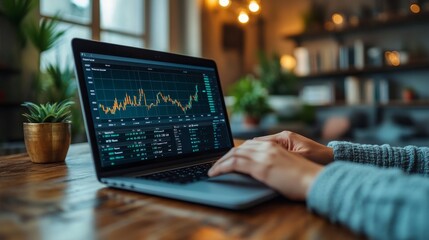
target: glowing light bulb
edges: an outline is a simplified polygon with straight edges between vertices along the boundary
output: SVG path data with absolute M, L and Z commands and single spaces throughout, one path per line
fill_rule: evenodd
M 344 23 L 344 17 L 340 14 L 338 13 L 334 13 L 332 16 L 332 21 L 335 23 L 333 24 L 340 25 Z
M 228 7 L 230 5 L 231 1 L 229 0 L 219 0 L 219 5 L 223 7 Z
M 386 59 L 388 64 L 392 66 L 399 66 L 401 64 L 401 60 L 400 53 L 396 51 L 386 51 L 385 54 L 385 59 Z
M 260 6 L 257 1 L 253 0 L 249 3 L 248 7 L 251 12 L 255 12 L 254 13 L 259 11 L 260 10 Z
M 289 55 L 283 55 L 280 60 L 280 61 L 282 68 L 290 71 L 294 69 L 295 68 L 297 63 L 295 58 L 293 56 Z
M 410 10 L 412 13 L 416 13 L 414 14 L 420 13 L 421 9 L 419 5 L 415 3 L 414 3 L 410 5 Z
M 249 21 L 249 17 L 248 15 L 245 11 L 241 11 L 238 16 L 238 20 L 239 22 L 244 24 L 248 22 Z

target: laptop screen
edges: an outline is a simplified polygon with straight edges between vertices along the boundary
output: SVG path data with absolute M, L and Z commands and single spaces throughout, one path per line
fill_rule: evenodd
M 80 58 L 82 63 L 84 80 L 89 98 L 90 109 L 95 131 L 97 144 L 102 167 L 110 167 L 175 156 L 183 156 L 194 153 L 211 152 L 232 147 L 225 114 L 223 107 L 221 90 L 218 82 L 216 69 L 208 67 L 199 66 L 98 54 L 87 52 L 80 52 Z

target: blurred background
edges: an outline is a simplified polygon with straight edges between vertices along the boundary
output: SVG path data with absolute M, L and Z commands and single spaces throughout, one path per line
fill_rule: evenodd
M 286 130 L 291 130 L 325 143 L 334 139 L 373 144 L 380 144 L 429 146 L 429 5 L 429 0 L 359 0 L 353 1 L 325 0 L 125 0 L 1 0 L 0 8 L 0 155 L 24 151 L 22 124 L 24 119 L 21 115 L 24 110 L 21 105 L 24 101 L 53 102 L 68 98 L 77 99 L 70 40 L 75 37 L 97 40 L 214 59 L 217 63 L 234 137 L 245 139 Z M 79 104 L 73 108 L 73 143 L 86 141 Z

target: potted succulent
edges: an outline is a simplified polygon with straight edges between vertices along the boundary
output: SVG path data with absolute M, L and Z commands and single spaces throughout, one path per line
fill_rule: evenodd
M 260 82 L 250 76 L 242 78 L 236 83 L 231 87 L 230 95 L 234 96 L 234 103 L 232 107 L 233 112 L 240 113 L 244 114 L 244 118 L 245 124 L 250 125 L 258 125 L 262 117 L 271 112 L 272 111 L 267 102 L 267 91 Z
M 67 100 L 55 103 L 37 104 L 29 102 L 22 103 L 22 106 L 27 107 L 29 113 L 24 113 L 23 116 L 29 121 L 23 124 L 25 145 L 28 153 L 32 162 L 37 163 L 42 163 L 63 162 L 66 157 L 71 140 L 71 121 L 70 123 L 71 113 L 70 108 L 74 103 L 73 101 Z

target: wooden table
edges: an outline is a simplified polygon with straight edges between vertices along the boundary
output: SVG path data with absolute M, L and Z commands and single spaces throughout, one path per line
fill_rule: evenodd
M 361 237 L 352 233 L 344 227 L 334 224 L 308 211 L 305 204 L 301 202 L 293 202 L 281 197 L 244 211 L 234 211 L 205 206 L 136 193 L 108 188 L 96 181 L 88 144 L 71 145 L 66 163 L 50 164 L 32 164 L 26 154 L 14 155 L 0 158 L 0 239 L 198 239 L 357 239 Z

